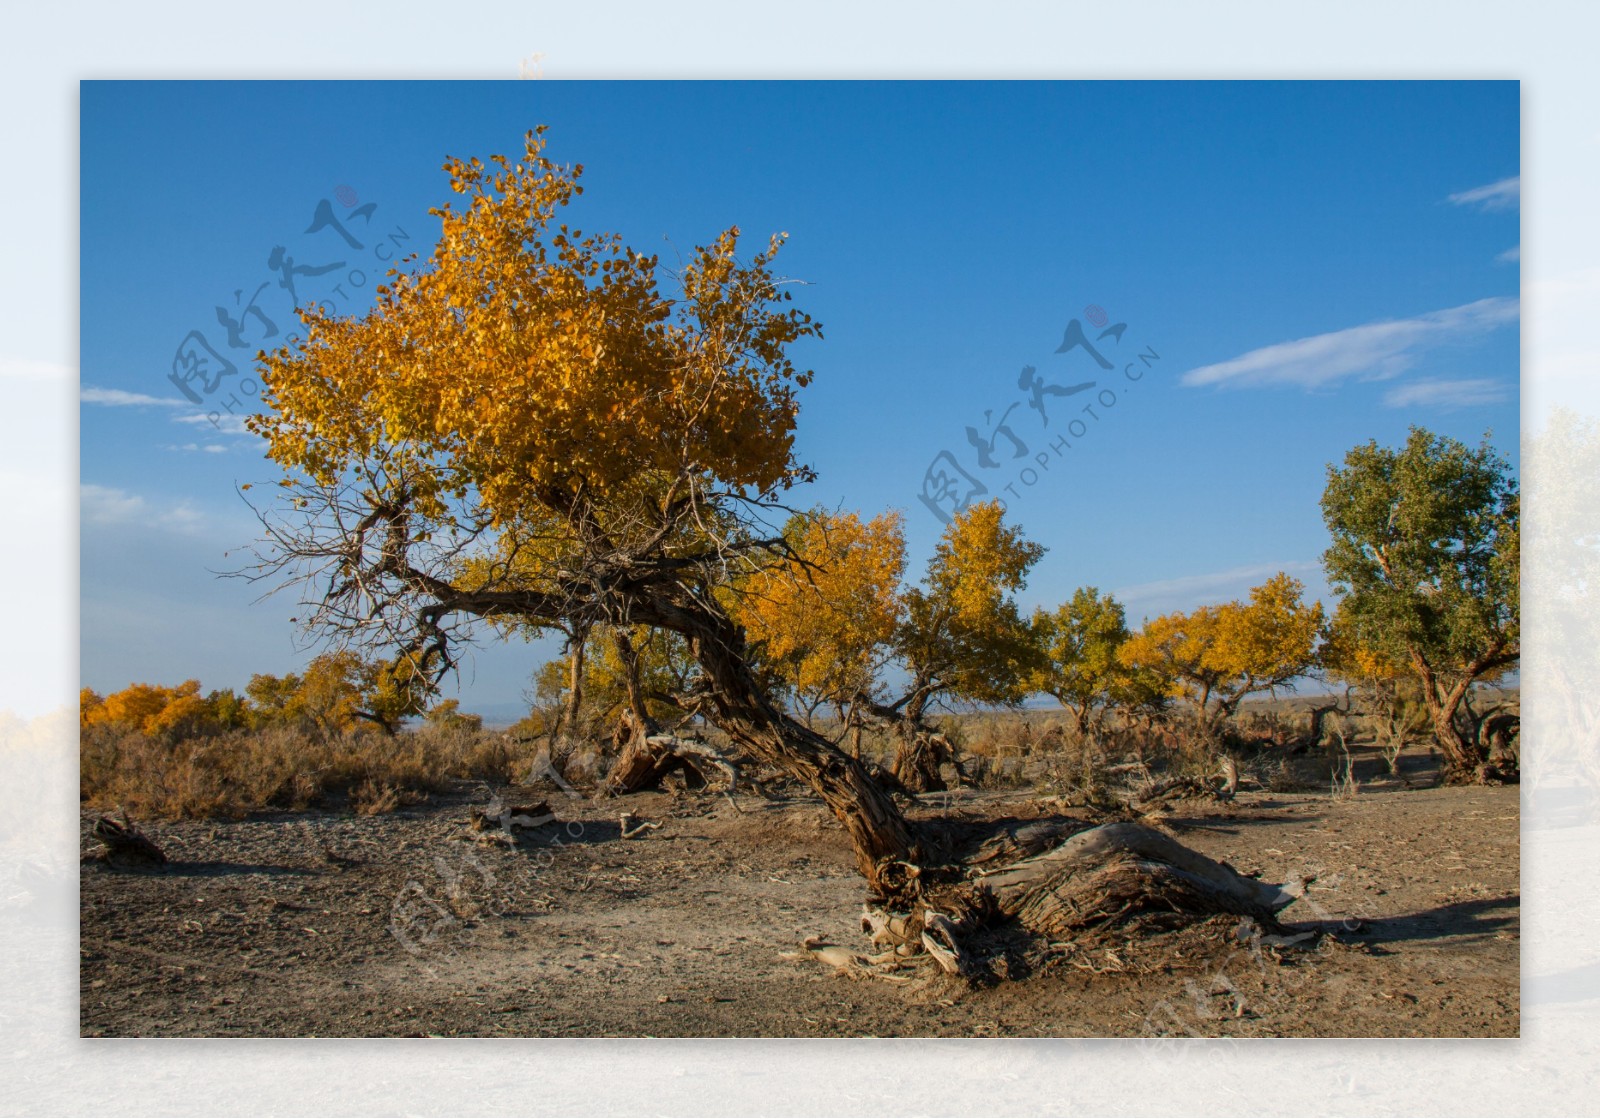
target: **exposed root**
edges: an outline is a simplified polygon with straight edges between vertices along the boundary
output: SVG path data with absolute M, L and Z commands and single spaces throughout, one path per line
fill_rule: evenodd
M 916 958 L 892 950 L 872 955 L 863 955 L 816 937 L 808 937 L 802 943 L 803 951 L 779 953 L 781 958 L 793 960 L 811 958 L 850 978 L 868 978 L 899 983 L 909 982 L 917 978 L 917 974 L 902 974 L 908 969 L 915 971 L 926 961 L 926 957 Z
M 515 829 L 532 829 L 555 821 L 556 817 L 546 802 L 524 805 L 506 805 L 497 797 L 482 808 L 474 807 L 470 809 L 468 824 L 472 831 L 482 833 L 497 829 L 510 837 Z
M 946 974 L 959 975 L 967 973 L 967 965 L 961 949 L 957 943 L 955 925 L 945 916 L 930 909 L 924 911 L 923 928 L 919 938 L 923 947 Z

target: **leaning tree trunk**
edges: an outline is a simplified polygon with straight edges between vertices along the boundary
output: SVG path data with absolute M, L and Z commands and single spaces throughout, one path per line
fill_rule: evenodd
M 774 706 L 749 666 L 743 633 L 724 612 L 691 593 L 657 600 L 636 612 L 636 618 L 684 635 L 703 674 L 714 723 L 754 757 L 809 785 L 845 828 L 853 846 L 857 865 L 875 896 L 885 899 L 905 894 L 921 853 L 914 832 L 890 797 L 861 763 Z
M 1480 771 L 1483 760 L 1476 741 L 1458 726 L 1456 718 L 1461 698 L 1453 691 L 1441 697 L 1433 686 L 1428 686 L 1424 690 L 1436 743 L 1444 754 L 1447 781 L 1459 784 L 1480 782 L 1483 778 Z
M 927 850 L 885 789 L 856 761 L 779 709 L 768 698 L 746 660 L 743 632 L 724 614 L 691 593 L 686 598 L 656 599 L 633 617 L 684 634 L 703 673 L 714 721 L 752 756 L 806 782 L 843 824 L 881 920 L 920 937 L 921 947 L 945 964 L 958 959 L 957 936 L 993 921 L 1011 919 L 1042 935 L 1139 912 L 1176 913 L 1180 920 L 1220 912 L 1257 916 L 1267 921 L 1293 898 L 1281 889 L 1248 879 L 1151 829 L 1134 824 L 1108 824 L 989 877 L 971 878 L 971 867 L 923 867 L 936 841 L 929 835 Z M 951 907 L 955 920 L 937 913 L 935 905 Z M 1064 825 L 1045 840 L 1056 840 L 1068 830 Z

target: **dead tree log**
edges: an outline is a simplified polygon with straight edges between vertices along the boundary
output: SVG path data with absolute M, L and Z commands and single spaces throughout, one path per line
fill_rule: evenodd
M 681 769 L 691 772 L 702 782 L 709 784 L 710 772 L 719 772 L 727 778 L 729 794 L 735 791 L 740 773 L 739 766 L 710 744 L 691 738 L 668 734 L 647 733 L 630 735 L 622 752 L 601 786 L 600 796 L 619 796 L 655 787 L 670 773 Z
M 1064 818 L 1009 827 L 980 845 L 964 865 L 968 877 L 954 884 L 934 885 L 909 911 L 870 906 L 863 908 L 862 931 L 871 937 L 873 956 L 848 955 L 854 971 L 886 979 L 921 960 L 954 975 L 974 976 L 989 970 L 979 947 L 983 930 L 1008 922 L 1052 946 L 1140 919 L 1175 926 L 1223 914 L 1252 918 L 1268 931 L 1279 929 L 1275 916 L 1303 892 L 1303 882 L 1280 887 L 1240 875 L 1228 865 L 1205 858 L 1163 833 L 1136 823 L 1116 822 L 1082 830 L 1059 843 L 1062 832 L 1082 823 Z M 1019 852 L 1032 852 L 999 870 L 989 870 L 984 864 Z M 817 957 L 838 967 L 838 960 Z
M 472 831 L 479 832 L 498 830 L 511 835 L 516 828 L 530 829 L 554 822 L 556 818 L 547 802 L 517 805 L 504 803 L 498 797 L 482 808 L 474 806 L 470 809 L 468 823 Z
M 92 835 L 105 845 L 105 858 L 108 864 L 124 868 L 147 869 L 166 865 L 169 861 L 163 850 L 139 830 L 124 812 L 121 822 L 101 816 L 92 827 Z
M 1303 740 L 1306 749 L 1315 749 L 1320 746 L 1325 736 L 1325 725 L 1329 715 L 1350 716 L 1352 709 L 1352 689 L 1347 687 L 1342 696 L 1329 702 L 1313 705 L 1309 710 L 1309 723 L 1306 736 Z
M 1223 913 L 1254 917 L 1266 927 L 1276 927 L 1275 915 L 1296 896 L 1280 886 L 1242 876 L 1226 864 L 1211 860 L 1160 832 L 1135 822 L 1115 822 L 1080 832 L 1050 851 L 1024 859 L 1001 871 L 974 880 L 968 913 L 994 912 L 1016 918 L 1029 932 L 1061 939 L 1090 926 L 1117 923 L 1137 913 L 1158 912 L 1202 917 Z
M 894 763 L 894 776 L 904 787 L 913 792 L 943 791 L 948 787 L 941 770 L 943 764 L 949 763 L 964 780 L 965 774 L 954 746 L 945 735 L 908 720 L 901 720 L 897 727 L 900 739 Z

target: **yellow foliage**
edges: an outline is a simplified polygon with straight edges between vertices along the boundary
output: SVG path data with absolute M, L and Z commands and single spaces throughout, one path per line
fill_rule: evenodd
M 1319 602 L 1306 606 L 1301 600 L 1303 584 L 1282 572 L 1252 590 L 1248 601 L 1200 607 L 1189 613 L 1173 613 L 1151 620 L 1123 646 L 1118 655 L 1126 666 L 1154 673 L 1169 681 L 1170 695 L 1187 697 L 1203 710 L 1213 698 L 1229 710 L 1247 694 L 1276 689 L 1308 671 L 1314 663 L 1314 648 L 1323 627 L 1324 610 Z
M 1318 663 L 1326 673 L 1332 677 L 1358 686 L 1395 681 L 1408 677 L 1414 669 L 1394 650 L 1375 647 L 1359 639 L 1351 614 L 1340 606 L 1324 635 L 1324 642 L 1318 653 Z
M 329 485 L 354 463 L 381 461 L 389 479 L 405 478 L 406 496 L 418 513 L 447 519 L 449 501 L 472 495 L 499 525 L 546 517 L 545 529 L 560 523 L 574 498 L 649 505 L 685 476 L 711 476 L 732 487 L 767 491 L 801 475 L 791 460 L 797 389 L 810 379 L 783 356 L 786 344 L 818 331 L 806 315 L 768 309 L 789 298 L 767 269 L 783 238 L 777 237 L 747 266 L 736 260 L 738 229 L 723 233 L 682 265 L 682 298 L 670 301 L 657 290 L 657 259 L 626 248 L 616 235 L 584 234 L 553 219 L 578 192 L 581 167 L 561 167 L 544 158 L 542 130 L 527 135 L 524 159 L 450 160 L 444 167 L 465 206 L 438 209 L 443 235 L 430 261 L 410 274 L 392 273 L 371 313 L 357 320 L 306 313 L 307 339 L 264 358 L 263 379 L 269 413 L 251 419 L 274 460 Z
M 858 692 L 870 691 L 878 657 L 893 639 L 901 610 L 897 593 L 905 565 L 903 518 L 899 512 L 886 512 L 864 523 L 858 513 L 832 514 L 818 510 L 790 528 L 793 559 L 761 571 L 746 583 L 734 604 L 735 618 L 797 694 L 846 703 Z
M 88 688 L 80 692 L 80 726 L 114 725 L 155 737 L 167 731 L 187 726 L 195 719 L 209 716 L 208 704 L 199 695 L 200 684 L 195 679 L 174 687 L 137 683 L 105 697 L 103 701 Z
M 1006 526 L 999 502 L 970 505 L 951 520 L 937 545 L 922 586 L 910 589 L 904 594 L 905 620 L 896 639 L 897 650 L 913 677 L 906 713 L 916 718 L 934 695 L 985 703 L 1012 703 L 1024 698 L 1039 651 L 1027 622 L 1021 617 L 1013 595 L 1024 587 L 1027 575 L 1046 549 L 1026 539 L 1020 527 Z
M 1002 506 L 996 501 L 974 504 L 952 519 L 937 546 L 929 577 L 931 593 L 948 601 L 958 622 L 971 628 L 992 624 L 1013 594 L 1024 587 L 1027 573 L 1045 551 L 1042 546 L 1025 541 L 1019 529 L 1008 528 L 1004 523 Z

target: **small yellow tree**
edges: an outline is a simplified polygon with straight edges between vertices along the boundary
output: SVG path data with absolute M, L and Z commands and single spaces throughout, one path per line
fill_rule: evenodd
M 949 748 L 923 722 L 931 705 L 938 701 L 1013 704 L 1025 699 L 1029 674 L 1035 664 L 1036 646 L 1014 598 L 1025 587 L 1028 574 L 1046 550 L 1025 538 L 1020 528 L 1007 525 L 999 502 L 972 504 L 952 518 L 936 547 L 921 585 L 903 593 L 904 614 L 895 639 L 895 651 L 910 677 L 905 693 L 891 704 L 873 704 L 873 713 L 894 721 L 900 736 L 894 775 L 914 791 L 944 788 L 938 761 Z
M 206 699 L 200 696 L 199 680 L 189 680 L 175 687 L 135 683 L 102 699 L 90 689 L 80 691 L 80 720 L 83 727 L 108 723 L 153 737 L 170 736 L 200 730 L 212 717 L 212 710 Z
M 1119 656 L 1127 667 L 1152 672 L 1171 681 L 1173 695 L 1189 702 L 1206 734 L 1214 734 L 1248 694 L 1273 693 L 1311 670 L 1324 615 L 1321 603 L 1303 604 L 1303 584 L 1282 572 L 1250 591 L 1249 601 L 1201 607 L 1189 613 L 1173 613 L 1151 620 L 1123 646 Z

